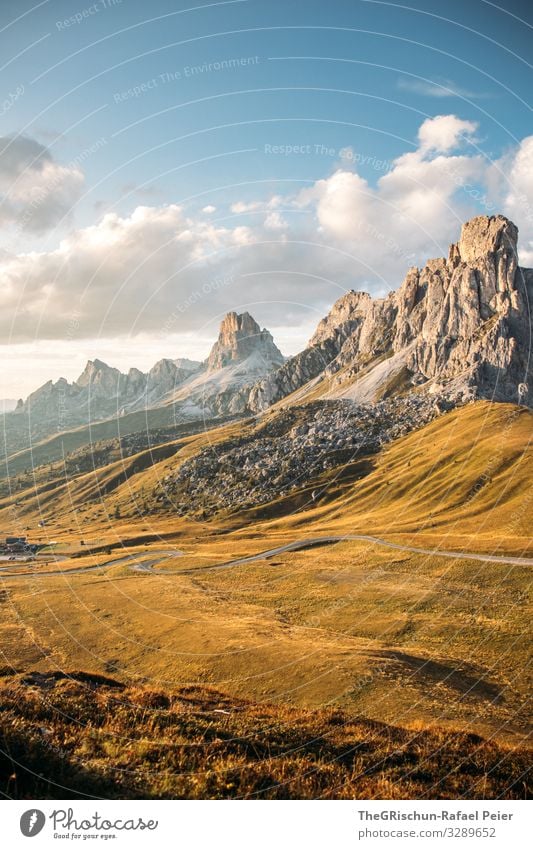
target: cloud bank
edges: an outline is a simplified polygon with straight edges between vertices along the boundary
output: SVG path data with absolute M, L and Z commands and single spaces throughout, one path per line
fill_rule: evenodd
M 357 157 L 344 158 L 332 174 L 293 194 L 242 200 L 234 199 L 226 210 L 210 204 L 194 215 L 179 205 L 139 206 L 126 216 L 108 212 L 94 225 L 74 230 L 52 251 L 0 257 L 0 332 L 5 340 L 108 338 L 139 334 L 159 335 L 196 332 L 228 310 L 248 308 L 267 326 L 296 326 L 318 316 L 347 288 L 362 288 L 380 295 L 399 285 L 409 266 L 446 253 L 449 242 L 457 238 L 462 221 L 474 214 L 502 212 L 512 218 L 521 230 L 521 262 L 533 264 L 533 135 L 495 162 L 489 162 L 476 145 L 477 124 L 453 115 L 442 115 L 422 122 L 415 147 L 392 161 L 374 183 L 358 172 Z M 0 207 L 3 226 L 38 232 L 54 227 L 76 201 L 84 183 L 80 167 L 58 164 L 43 146 L 30 139 L 3 139 L 0 143 Z M 36 187 L 42 191 L 42 203 L 32 206 Z

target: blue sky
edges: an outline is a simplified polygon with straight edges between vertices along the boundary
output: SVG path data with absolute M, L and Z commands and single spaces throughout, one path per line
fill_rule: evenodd
M 524 263 L 533 257 L 533 204 L 530 46 L 533 20 L 529 3 L 511 1 L 501 5 L 481 1 L 407 4 L 353 0 L 290 2 L 255 0 L 215 3 L 121 0 L 51 0 L 39 3 L 3 0 L 0 11 L 3 149 L 0 153 L 3 278 L 2 356 L 10 361 L 9 377 L 0 395 L 24 395 L 45 377 L 75 377 L 90 354 L 122 367 L 147 367 L 160 356 L 205 356 L 224 310 L 248 308 L 262 324 L 268 325 L 286 354 L 300 349 L 322 313 L 350 286 L 382 295 L 400 283 L 408 266 L 445 252 L 466 216 L 504 211 L 520 225 Z

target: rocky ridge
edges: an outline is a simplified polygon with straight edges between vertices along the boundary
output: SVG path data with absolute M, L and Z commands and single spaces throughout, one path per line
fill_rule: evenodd
M 62 378 L 55 382 L 50 380 L 34 392 L 22 403 L 17 406 L 16 414 L 24 413 L 43 420 L 54 419 L 62 427 L 87 421 L 95 421 L 105 417 L 156 405 L 178 385 L 189 379 L 192 373 L 200 367 L 199 363 L 180 368 L 172 359 L 161 359 L 146 374 L 133 367 L 125 374 L 98 359 L 89 360 L 79 378 L 71 383 Z
M 285 361 L 268 330 L 262 330 L 249 313 L 238 314 L 230 311 L 222 321 L 218 338 L 204 364 L 186 359 L 174 360 L 166 358 L 158 361 L 146 374 L 134 367 L 125 374 L 98 359 L 88 361 L 84 370 L 77 380 L 72 383 L 61 377 L 57 382 L 48 381 L 17 406 L 17 413 L 27 413 L 42 419 L 58 419 L 62 427 L 90 421 L 169 403 L 175 403 L 177 407 L 177 419 L 194 417 L 223 415 L 244 411 L 251 386 Z
M 175 405 L 177 417 L 189 418 L 194 417 L 213 418 L 243 414 L 247 411 L 250 391 L 256 383 L 281 365 L 285 359 L 275 344 L 269 331 L 261 328 L 248 312 L 240 314 L 231 311 L 224 318 L 220 326 L 219 336 L 201 370 L 195 377 L 178 388 L 169 400 Z
M 422 269 L 410 268 L 400 288 L 379 300 L 364 292 L 351 291 L 342 296 L 319 324 L 306 349 L 285 361 L 268 330 L 261 328 L 249 313 L 228 313 L 221 323 L 219 336 L 204 364 L 163 358 L 147 374 L 132 368 L 126 375 L 96 359 L 89 362 L 77 381 L 49 381 L 4 417 L 5 448 L 8 454 L 55 432 L 149 408 L 166 408 L 174 424 L 261 413 L 288 396 L 291 402 L 344 399 L 366 408 L 387 398 L 415 391 L 454 405 L 480 397 L 531 404 L 529 365 L 532 333 L 530 307 L 533 297 L 533 271 L 517 266 L 517 227 L 503 216 L 479 216 L 464 224 L 459 241 L 451 246 L 447 258 L 430 259 Z
M 458 403 L 478 397 L 525 403 L 531 402 L 531 390 L 528 385 L 531 333 L 530 305 L 533 294 L 533 270 L 520 268 L 517 263 L 517 227 L 503 216 L 479 216 L 464 224 L 458 244 L 451 245 L 448 257 L 429 260 L 422 269 L 411 268 L 399 289 L 382 299 L 374 299 L 365 293 L 351 291 L 338 300 L 327 317 L 321 321 L 307 348 L 254 386 L 248 404 L 253 411 L 263 410 L 312 381 L 315 394 L 317 381 L 322 381 L 323 397 L 345 397 L 357 401 L 384 390 L 384 380 L 391 380 L 404 369 L 413 386 L 425 385 L 428 390 Z M 381 366 L 385 358 L 393 360 L 388 369 Z

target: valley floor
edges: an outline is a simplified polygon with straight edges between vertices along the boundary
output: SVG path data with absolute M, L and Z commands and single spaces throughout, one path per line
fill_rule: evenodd
M 138 516 L 134 498 L 177 462 L 168 457 L 130 477 L 94 501 L 95 490 L 116 471 L 102 470 L 72 480 L 68 495 L 54 491 L 42 504 L 31 489 L 19 496 L 19 509 L 31 535 L 43 514 L 51 548 L 32 564 L 4 563 L 0 569 L 2 678 L 3 790 L 7 795 L 57 797 L 56 776 L 75 795 L 182 797 L 343 798 L 522 797 L 527 793 L 525 748 L 532 729 L 530 709 L 530 590 L 533 552 L 529 532 L 531 413 L 502 405 L 479 404 L 450 413 L 387 447 L 359 479 L 341 470 L 317 504 L 310 504 L 307 490 L 265 506 L 205 520 L 163 512 Z M 0 519 L 7 524 L 11 509 L 6 499 Z M 28 774 L 37 762 L 42 779 Z

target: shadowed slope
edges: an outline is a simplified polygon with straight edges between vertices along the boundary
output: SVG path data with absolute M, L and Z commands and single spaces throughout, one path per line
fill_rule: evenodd
M 234 699 L 206 687 L 185 687 L 171 693 L 128 687 L 108 679 L 83 673 L 31 675 L 5 677 L 0 684 L 3 709 L 0 719 L 0 786 L 3 793 L 11 798 L 217 798 L 304 799 L 308 798 L 413 799 L 436 798 L 525 798 L 528 750 L 500 747 L 473 734 L 426 730 L 407 730 L 350 717 L 337 710 L 304 711 Z

